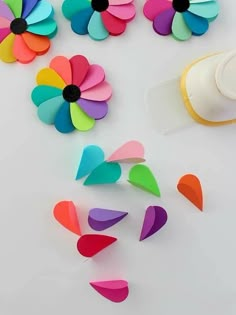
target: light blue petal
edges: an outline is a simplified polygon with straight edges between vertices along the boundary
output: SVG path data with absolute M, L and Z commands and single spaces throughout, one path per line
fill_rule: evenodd
M 183 16 L 186 24 L 193 33 L 195 35 L 203 35 L 208 30 L 209 26 L 208 20 L 199 16 L 195 15 L 190 12 L 186 11 L 187 12 L 183 12 Z
M 74 15 L 73 16 L 71 22 L 71 26 L 73 31 L 78 34 L 83 35 L 88 34 L 88 25 L 91 17 L 94 11 L 91 7 L 85 9 L 80 11 Z
M 218 1 L 209 1 L 211 2 L 197 3 L 192 3 L 189 8 L 189 9 L 187 10 L 196 15 L 209 19 L 216 17 L 219 13 L 219 5 Z
M 39 1 L 30 14 L 26 19 L 27 24 L 29 25 L 37 23 L 46 19 L 52 14 L 53 9 L 50 3 L 45 0 L 40 0 L 42 1 Z
M 41 104 L 38 108 L 38 116 L 40 120 L 46 124 L 54 124 L 55 118 L 58 111 L 64 102 L 64 100 L 63 96 L 59 96 L 48 100 Z
M 55 87 L 44 85 L 40 85 L 36 87 L 35 87 L 31 95 L 32 100 L 36 106 L 38 106 L 44 102 L 48 100 L 62 95 L 62 90 L 59 89 Z
M 55 31 L 57 28 L 56 22 L 52 19 L 50 18 L 48 19 L 47 19 L 38 23 L 28 26 L 27 31 L 36 34 L 41 35 L 48 36 L 55 32 Z
M 109 35 L 109 32 L 106 30 L 102 21 L 101 15 L 99 12 L 95 11 L 92 16 L 89 23 L 88 28 L 88 32 L 91 38 L 98 41 L 106 39 Z
M 62 6 L 62 10 L 63 14 L 67 19 L 71 19 L 73 16 L 75 14 L 84 9 L 91 7 L 91 1 L 87 0 L 65 0 Z
M 69 133 L 75 130 L 75 128 L 72 123 L 70 112 L 70 105 L 68 102 L 64 102 L 63 104 L 58 111 L 56 115 L 54 123 L 57 130 L 62 133 Z

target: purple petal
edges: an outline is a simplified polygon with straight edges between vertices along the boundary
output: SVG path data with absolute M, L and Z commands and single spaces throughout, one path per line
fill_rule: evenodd
M 156 32 L 161 35 L 167 35 L 171 34 L 172 30 L 171 29 L 173 19 L 176 12 L 174 12 L 176 11 L 172 8 L 162 11 L 162 12 L 156 16 L 153 22 L 153 27 Z
M 89 116 L 97 120 L 101 119 L 105 117 L 108 111 L 108 106 L 106 102 L 105 101 L 97 102 L 99 101 L 94 101 L 86 100 L 81 98 L 81 99 L 78 100 L 78 104 L 85 113 Z
M 23 0 L 23 9 L 22 18 L 26 18 L 31 12 L 39 1 L 40 0 Z
M 5 18 L 9 20 L 10 21 L 11 21 L 15 18 L 12 12 L 8 6 L 1 0 L 0 1 L 0 16 Z

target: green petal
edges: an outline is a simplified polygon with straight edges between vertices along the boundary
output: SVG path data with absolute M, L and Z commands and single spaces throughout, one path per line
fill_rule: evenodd
M 95 123 L 95 120 L 87 115 L 76 103 L 71 103 L 70 105 L 70 109 L 72 122 L 74 126 L 77 130 L 84 131 L 90 130 L 90 129 L 94 127 Z
M 105 28 L 100 13 L 95 11 L 92 16 L 88 25 L 88 32 L 91 38 L 95 40 L 102 40 L 106 39 L 109 35 L 108 31 Z
M 32 100 L 36 106 L 38 106 L 44 102 L 48 100 L 56 97 L 62 95 L 62 90 L 61 90 L 57 88 L 45 85 L 40 85 L 36 87 L 35 87 L 31 95 Z
M 71 19 L 74 14 L 78 12 L 91 6 L 91 2 L 87 0 L 65 0 L 62 6 L 62 10 L 63 14 L 67 19 Z
M 21 17 L 22 9 L 22 1 L 24 0 L 4 0 L 4 1 L 9 7 L 16 18 L 17 18 Z
M 182 13 L 176 12 L 172 24 L 172 31 L 173 35 L 177 40 L 184 41 L 189 39 L 190 37 L 191 39 L 192 34 L 191 30 L 188 28 L 184 20 Z
M 28 26 L 27 31 L 36 34 L 46 36 L 48 36 L 55 32 L 57 26 L 54 20 L 50 18 L 41 22 L 34 24 Z

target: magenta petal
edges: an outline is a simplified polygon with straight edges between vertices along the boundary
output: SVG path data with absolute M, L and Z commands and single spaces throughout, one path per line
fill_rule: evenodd
M 6 3 L 5 3 L 1 0 L 0 1 L 0 16 L 3 17 L 4 17 L 10 21 L 11 21 L 15 18 L 12 12 L 9 8 Z
M 97 101 L 86 100 L 81 98 L 77 103 L 86 114 L 87 112 L 87 115 L 97 120 L 101 119 L 105 117 L 108 111 L 108 104 L 104 101 L 99 102 Z
M 0 44 L 11 32 L 10 28 L 2 28 L 4 29 L 0 29 Z
M 155 18 L 153 22 L 153 27 L 156 32 L 161 35 L 167 35 L 171 34 L 172 30 L 172 23 L 175 13 L 176 13 L 174 9 L 172 8 L 170 8 L 158 14 Z

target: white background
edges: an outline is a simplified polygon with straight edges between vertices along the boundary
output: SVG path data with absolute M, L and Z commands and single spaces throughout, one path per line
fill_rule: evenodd
M 1 99 L 0 114 L 0 142 L 1 146 L 0 165 L 0 314 L 7 315 L 75 314 L 122 315 L 174 315 L 236 315 L 236 280 L 235 276 L 236 256 L 236 195 L 235 190 L 236 126 L 213 128 L 198 126 L 167 136 L 158 135 L 150 123 L 150 115 L 143 99 L 148 88 L 159 82 L 179 75 L 184 66 L 196 58 L 216 51 L 235 48 L 235 15 L 236 5 L 234 0 L 221 1 L 221 12 L 219 18 L 211 24 L 209 32 L 203 37 L 195 37 L 184 43 L 156 35 L 153 31 L 151 23 L 142 15 L 142 2 L 137 2 L 137 18 L 128 25 L 127 31 L 123 36 L 110 38 L 102 42 L 91 41 L 88 36 L 78 36 L 70 30 L 70 23 L 64 19 L 60 11 L 61 1 L 54 0 L 59 28 L 58 36 L 52 41 L 52 48 L 48 54 L 38 58 L 30 65 L 0 64 Z M 104 66 L 108 81 L 113 85 L 114 95 L 109 103 L 110 107 L 109 115 L 97 124 L 91 132 L 60 135 L 53 127 L 42 124 L 36 116 L 36 109 L 30 100 L 30 94 L 35 85 L 35 75 L 40 68 L 47 66 L 52 57 L 61 54 L 70 57 L 76 54 L 84 54 L 92 62 Z M 121 184 L 99 187 L 83 187 L 81 182 L 73 181 L 82 148 L 91 143 L 101 145 L 108 155 L 123 143 L 135 138 L 145 145 L 147 162 L 157 177 L 162 194 L 161 199 L 138 190 L 126 183 L 128 167 L 124 168 Z M 93 207 L 102 207 L 129 211 L 129 216 L 106 233 L 120 238 L 118 242 L 90 260 L 81 257 L 76 250 L 77 237 L 60 226 L 52 216 L 53 205 L 62 199 L 73 200 L 78 206 L 83 232 L 90 232 L 86 219 L 88 210 Z M 204 214 L 198 211 L 176 191 L 176 184 L 180 176 L 188 172 L 196 173 L 202 181 L 205 200 Z M 128 279 L 130 286 L 130 297 L 122 304 L 114 304 L 98 295 L 87 283 L 92 280 L 120 279 Z M 168 224 L 155 236 L 140 243 L 138 239 L 146 207 L 153 204 L 162 205 L 167 209 L 169 216 Z

